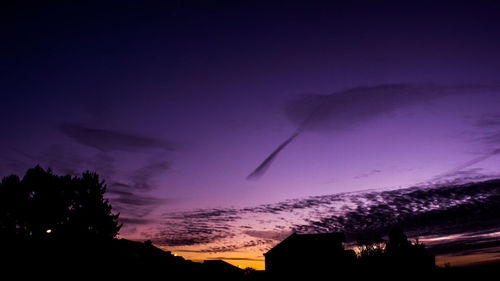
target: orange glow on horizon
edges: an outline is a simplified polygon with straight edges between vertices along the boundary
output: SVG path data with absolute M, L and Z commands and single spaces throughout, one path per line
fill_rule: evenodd
M 484 253 L 465 255 L 458 256 L 454 255 L 448 255 L 436 256 L 436 266 L 445 266 L 448 264 L 453 267 L 469 266 L 475 264 L 491 262 L 496 261 L 500 261 L 500 257 L 498 256 L 498 252 L 494 253 L 488 252 L 489 253 Z M 495 250 L 499 251 L 500 247 Z
M 265 259 L 263 254 L 281 241 L 275 240 L 270 244 L 261 244 L 249 245 L 248 243 L 252 241 L 251 237 L 242 236 L 226 240 L 203 244 L 180 246 L 156 246 L 166 251 L 171 251 L 173 255 L 176 255 L 188 260 L 201 263 L 205 260 L 222 260 L 237 267 L 239 266 L 244 269 L 248 267 L 258 270 L 265 270 Z M 436 256 L 436 266 L 444 266 L 449 263 L 452 267 L 459 266 L 463 266 L 492 261 L 500 261 L 500 257 L 497 256 L 500 251 L 500 247 L 496 248 L 482 249 L 482 253 L 465 254 L 460 253 L 441 255 Z M 429 248 L 442 243 L 453 242 L 459 243 L 464 239 L 468 239 L 472 237 L 483 238 L 500 237 L 500 232 L 493 232 L 495 233 L 484 234 L 464 233 L 451 235 L 419 237 L 419 242 L 424 243 Z M 356 245 L 347 243 L 344 245 L 345 249 L 353 249 L 358 255 L 359 251 Z M 138 241 L 144 241 L 145 239 L 139 236 L 133 237 L 119 237 Z M 230 245 L 237 245 L 233 250 Z M 410 236 L 410 240 L 415 239 Z M 496 251 L 496 254 L 492 253 Z

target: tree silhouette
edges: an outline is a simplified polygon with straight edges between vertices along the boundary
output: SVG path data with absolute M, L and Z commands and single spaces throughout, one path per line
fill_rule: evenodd
M 103 197 L 106 191 L 106 186 L 96 173 L 84 172 L 81 177 L 63 176 L 54 175 L 50 169 L 45 171 L 39 165 L 28 170 L 22 179 L 15 175 L 5 177 L 0 184 L 0 237 L 2 241 L 17 242 L 30 242 L 35 243 L 39 241 L 55 240 L 59 241 L 66 240 L 89 240 L 114 238 L 118 233 L 121 227 L 117 222 L 119 214 L 113 214 L 111 204 Z
M 385 278 L 392 278 L 406 276 L 422 276 L 431 272 L 435 267 L 435 260 L 433 255 L 428 252 L 424 244 L 418 242 L 418 239 L 414 242 L 410 241 L 403 231 L 398 225 L 391 228 L 388 237 L 387 243 L 379 236 L 375 234 L 366 234 L 368 235 L 357 239 L 358 247 L 358 266 L 361 270 L 363 278 L 368 278 L 375 272 L 379 272 Z
M 435 269 L 435 259 L 433 255 L 428 252 L 425 245 L 417 240 L 414 242 L 410 241 L 399 226 L 394 226 L 389 233 L 389 240 L 386 246 L 386 253 L 390 261 L 399 271 L 418 275 L 423 274 Z
M 357 240 L 359 254 L 358 254 L 360 259 L 365 259 L 376 258 L 381 256 L 385 254 L 385 250 L 386 244 L 384 240 L 378 235 L 368 235 L 363 237 L 359 237 Z
M 362 268 L 364 271 L 369 272 L 377 271 L 381 269 L 386 267 L 387 260 L 386 255 L 386 243 L 379 235 L 375 234 L 368 234 L 362 237 L 358 237 L 357 241 L 358 249 L 358 255 L 357 260 L 358 266 Z
M 396 255 L 401 253 L 402 252 L 407 252 L 410 247 L 411 249 L 412 245 L 412 244 L 399 226 L 395 226 L 390 230 L 389 235 L 389 241 L 387 244 L 387 252 L 390 254 Z

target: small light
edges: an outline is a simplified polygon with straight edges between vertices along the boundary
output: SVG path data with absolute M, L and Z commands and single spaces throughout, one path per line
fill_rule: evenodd
M 46 232 L 48 234 L 49 234 L 53 231 L 51 229 L 47 229 Z
M 176 252 L 175 254 L 174 252 L 174 256 L 177 256 Z

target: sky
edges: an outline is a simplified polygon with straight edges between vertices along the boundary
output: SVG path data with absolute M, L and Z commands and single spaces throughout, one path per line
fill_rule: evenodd
M 447 244 L 452 241 L 496 239 L 495 217 L 478 206 L 496 202 L 500 190 L 492 183 L 475 185 L 470 183 L 499 178 L 500 144 L 500 17 L 500 5 L 492 1 L 333 1 L 202 1 L 133 2 L 129 1 L 52 1 L 48 3 L 1 3 L 0 90 L 1 95 L 0 126 L 0 176 L 19 174 L 38 164 L 59 174 L 78 175 L 87 170 L 95 171 L 107 182 L 107 194 L 123 225 L 119 237 L 141 240 L 150 239 L 156 245 L 194 260 L 221 258 L 232 263 L 263 269 L 263 253 L 294 231 L 305 232 L 344 231 L 353 235 L 367 228 L 385 229 L 387 223 L 360 223 L 353 217 L 403 217 L 411 233 L 418 216 L 428 217 L 430 231 L 416 233 L 439 252 L 441 260 L 458 264 L 475 259 L 499 259 L 490 243 L 489 250 L 471 248 L 466 254 Z M 429 219 L 437 213 L 463 217 L 462 208 L 479 208 L 484 223 L 481 227 L 436 229 L 443 221 Z

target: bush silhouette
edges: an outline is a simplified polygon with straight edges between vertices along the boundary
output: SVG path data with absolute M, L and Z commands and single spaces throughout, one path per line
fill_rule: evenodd
M 28 170 L 22 179 L 15 175 L 5 177 L 0 184 L 0 236 L 2 241 L 25 243 L 30 242 L 34 243 L 47 240 L 74 240 L 105 239 L 114 238 L 118 233 L 121 226 L 117 222 L 119 214 L 113 214 L 111 205 L 103 196 L 106 191 L 106 186 L 96 173 L 84 172 L 81 177 L 63 176 L 54 175 L 50 169 L 46 171 L 39 166 Z
M 392 278 L 410 275 L 415 276 L 421 276 L 430 273 L 435 267 L 435 260 L 433 255 L 428 252 L 424 244 L 418 242 L 418 240 L 414 242 L 410 241 L 399 226 L 393 226 L 389 233 L 387 242 L 377 235 L 370 237 L 358 238 L 358 266 L 360 270 L 366 273 L 362 277 L 367 277 L 374 272 L 379 272 L 387 278 Z

